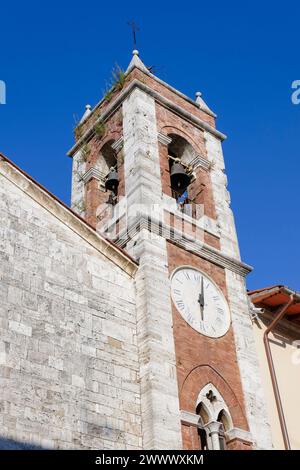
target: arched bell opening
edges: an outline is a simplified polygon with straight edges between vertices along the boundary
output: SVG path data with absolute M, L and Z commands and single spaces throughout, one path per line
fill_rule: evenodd
M 170 184 L 172 193 L 172 197 L 176 199 L 177 203 L 181 206 L 189 203 L 189 186 L 192 180 L 192 173 L 189 164 L 192 161 L 196 154 L 192 146 L 181 136 L 174 134 L 169 134 L 169 136 L 172 140 L 168 146 L 168 153 L 170 177 Z
M 109 193 L 109 197 L 107 202 L 114 205 L 117 201 L 119 181 L 119 177 L 118 173 L 116 153 L 112 147 L 113 139 L 105 144 L 102 148 L 100 152 L 100 162 L 101 168 L 100 170 L 103 175 L 104 179 L 105 189 Z
M 113 148 L 112 147 L 113 142 L 114 144 L 114 140 L 111 140 L 104 144 L 99 153 L 99 155 L 97 159 L 97 168 L 102 174 L 106 176 L 109 172 L 111 167 L 116 167 L 117 163 L 117 160 L 115 152 Z

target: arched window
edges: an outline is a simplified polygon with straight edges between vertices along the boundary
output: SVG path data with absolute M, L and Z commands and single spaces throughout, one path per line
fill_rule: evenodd
M 209 422 L 209 415 L 206 409 L 204 404 L 201 402 L 197 405 L 196 410 L 196 414 L 199 415 L 199 419 L 197 429 L 199 439 L 200 447 L 201 450 L 208 450 L 207 435 L 206 431 L 204 428 L 205 424 Z
M 174 164 L 179 163 L 182 165 L 182 170 L 189 178 L 191 181 L 191 174 L 189 165 L 191 161 L 196 157 L 196 153 L 192 146 L 182 137 L 176 134 L 169 134 L 169 136 L 172 140 L 168 146 L 169 167 L 170 175 L 172 175 L 172 167 L 174 171 Z M 170 184 L 172 191 L 172 195 L 177 201 L 180 207 L 182 207 L 189 202 L 188 187 L 182 187 L 182 189 L 175 184 L 174 183 L 174 179 L 172 182 L 172 177 L 170 177 Z
M 102 147 L 99 153 L 96 163 L 96 168 L 100 173 L 100 181 L 103 189 L 106 188 L 107 190 L 107 182 L 108 176 L 112 176 L 111 172 L 113 171 L 113 180 L 118 180 L 118 174 L 117 161 L 116 154 L 112 146 L 114 142 L 113 140 L 110 140 Z M 113 190 L 109 191 L 109 196 L 107 201 L 109 204 L 116 205 L 118 198 L 118 186 L 117 184 Z
M 196 404 L 196 414 L 199 416 L 198 431 L 201 449 L 206 448 L 216 450 L 224 450 L 226 447 L 225 433 L 231 429 L 233 425 L 229 410 L 222 396 L 215 386 L 211 383 L 208 383 L 199 393 Z
M 172 139 L 171 143 L 168 145 L 168 149 L 169 155 L 180 159 L 181 162 L 185 165 L 189 165 L 194 159 L 197 155 L 197 153 L 191 144 L 184 138 L 176 134 L 171 133 L 167 136 Z
M 219 434 L 220 449 L 225 451 L 226 447 L 225 432 L 229 430 L 232 426 L 231 422 L 231 418 L 226 410 L 223 409 L 219 412 L 218 416 L 217 421 L 221 423 Z
M 109 172 L 111 167 L 115 167 L 117 165 L 117 161 L 115 152 L 112 147 L 113 140 L 111 140 L 106 143 L 101 149 L 96 163 L 96 167 L 102 174 L 104 178 Z
M 232 424 L 231 419 L 227 411 L 223 409 L 219 412 L 218 416 L 217 421 L 221 423 L 222 423 L 224 430 L 227 431 L 232 427 Z
M 204 403 L 203 402 L 199 402 L 196 408 L 196 414 L 200 416 L 203 425 L 204 425 L 208 423 L 210 419 L 209 413 Z

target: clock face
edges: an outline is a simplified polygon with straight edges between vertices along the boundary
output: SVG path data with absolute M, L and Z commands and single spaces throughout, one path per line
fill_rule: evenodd
M 230 313 L 229 308 L 224 296 L 220 290 L 211 279 L 197 269 L 190 267 L 183 267 L 178 269 L 172 274 L 171 281 L 171 297 L 178 311 L 189 325 L 198 332 L 204 335 L 215 338 L 223 336 L 228 331 L 230 324 Z

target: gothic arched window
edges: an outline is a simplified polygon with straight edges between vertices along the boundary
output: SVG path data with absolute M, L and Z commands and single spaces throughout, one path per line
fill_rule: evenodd
M 198 428 L 198 432 L 201 449 L 206 448 L 214 450 L 224 450 L 226 447 L 225 433 L 231 429 L 233 425 L 229 410 L 222 396 L 213 384 L 208 383 L 199 393 L 196 405 L 196 413 L 199 417 Z
M 201 402 L 197 405 L 196 409 L 196 413 L 199 417 L 199 419 L 197 429 L 199 440 L 201 450 L 208 450 L 207 435 L 206 431 L 204 427 L 206 423 L 208 423 L 209 419 L 209 415 L 207 409 L 206 411 L 205 405 Z

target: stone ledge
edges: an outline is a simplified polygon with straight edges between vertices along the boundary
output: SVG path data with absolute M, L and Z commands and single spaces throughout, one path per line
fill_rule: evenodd
M 194 170 L 199 167 L 200 167 L 207 171 L 209 170 L 211 166 L 211 162 L 210 162 L 199 154 L 190 162 L 190 166 L 192 166 Z
M 168 146 L 172 141 L 172 139 L 168 136 L 161 133 L 158 133 L 157 138 L 158 136 L 158 141 L 164 145 Z
M 181 423 L 191 425 L 197 427 L 199 422 L 199 416 L 193 413 L 187 411 L 181 410 Z
M 116 153 L 118 153 L 122 148 L 124 144 L 124 139 L 122 135 L 118 140 L 114 142 L 111 146 Z
M 83 180 L 85 184 L 89 182 L 91 179 L 95 179 L 98 181 L 103 182 L 103 186 L 104 185 L 105 175 L 101 171 L 94 167 L 91 167 L 82 177 Z
M 253 439 L 252 434 L 248 431 L 244 430 L 240 428 L 232 428 L 225 433 L 226 441 L 229 442 L 233 440 L 237 440 L 249 443 L 249 444 L 253 444 Z
M 226 255 L 204 243 L 202 243 L 180 232 L 173 227 L 167 225 L 146 215 L 139 215 L 131 224 L 131 225 L 123 230 L 114 241 L 119 246 L 123 248 L 126 246 L 129 240 L 142 230 L 145 229 L 168 240 L 173 243 L 181 247 L 206 259 L 221 267 L 226 268 L 242 276 L 245 276 L 252 271 L 252 267 Z

